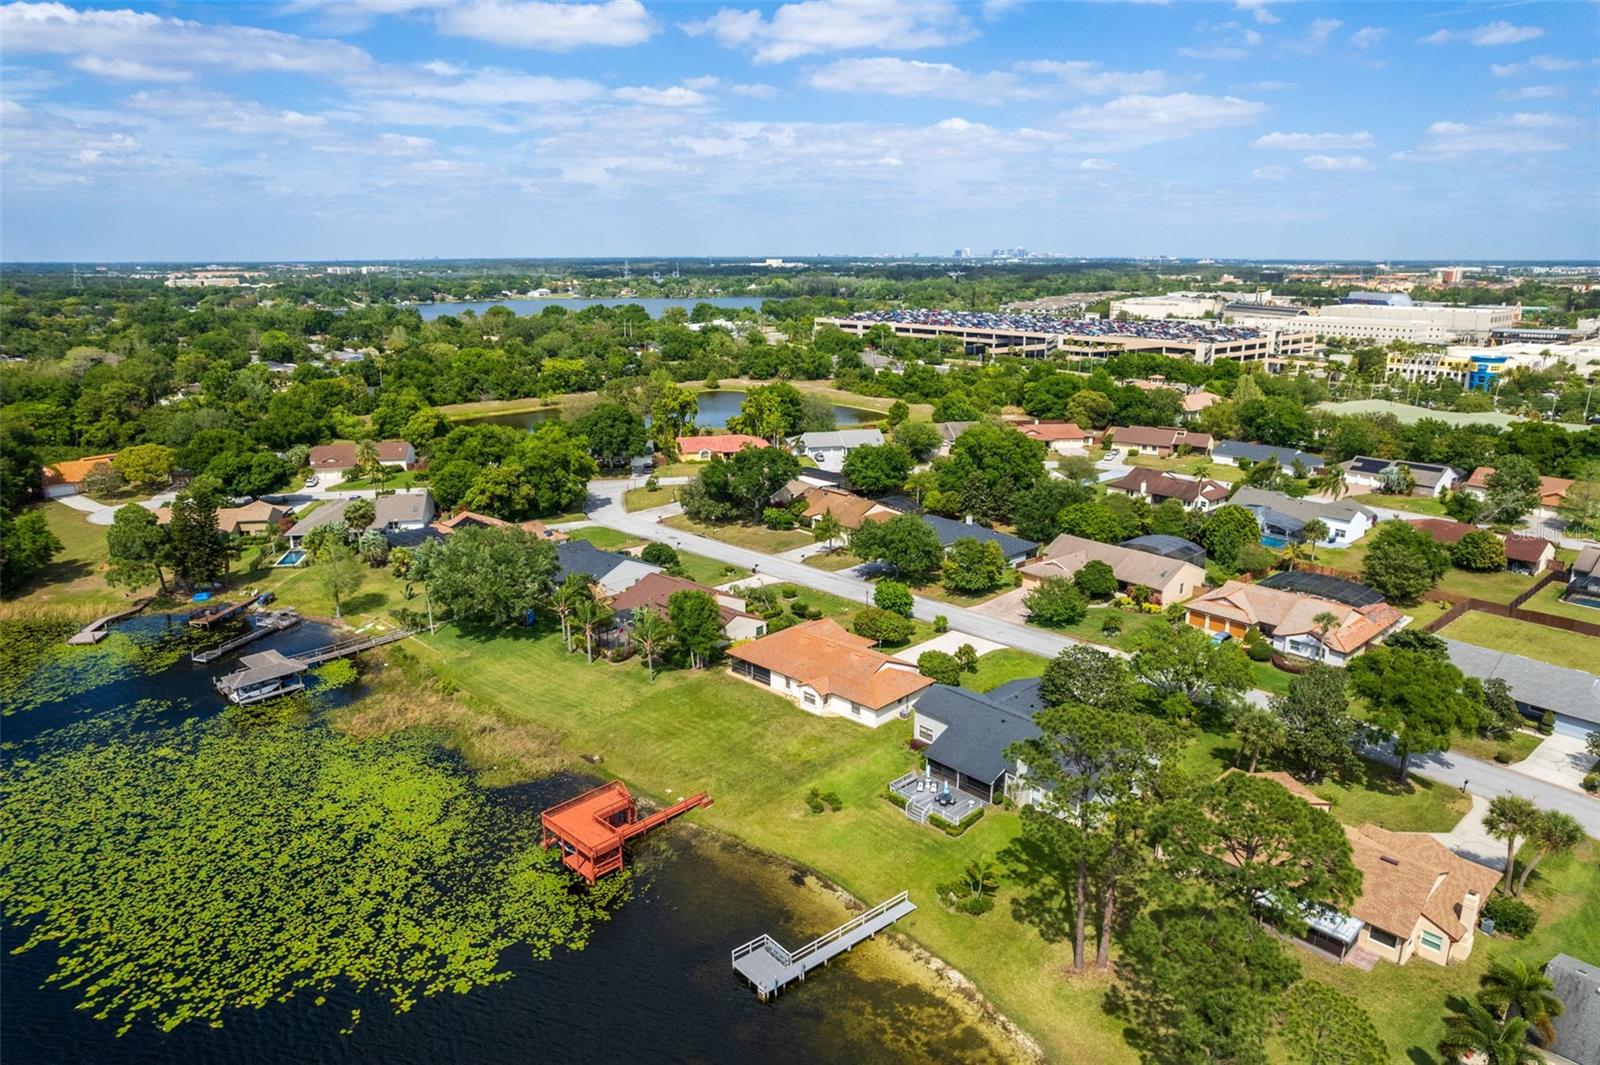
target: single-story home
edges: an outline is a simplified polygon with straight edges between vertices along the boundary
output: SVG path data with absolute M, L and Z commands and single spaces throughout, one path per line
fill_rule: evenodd
M 515 526 L 540 538 L 555 543 L 564 542 L 570 538 L 564 531 L 550 528 L 537 519 L 514 523 L 468 510 L 458 510 L 450 518 L 433 521 L 432 528 L 445 536 L 461 528 L 499 528 Z
M 1043 549 L 1040 558 L 1021 567 L 1022 586 L 1030 587 L 1052 577 L 1071 578 L 1090 561 L 1100 561 L 1110 565 L 1121 590 L 1127 592 L 1135 586 L 1149 587 L 1154 593 L 1156 603 L 1167 605 L 1179 602 L 1195 594 L 1205 586 L 1205 570 L 1193 563 L 1133 548 L 1104 543 L 1063 533 Z
M 792 449 L 798 454 L 811 458 L 821 470 L 840 471 L 848 453 L 860 447 L 880 446 L 885 442 L 882 432 L 875 428 L 817 431 L 804 433 L 795 438 Z
M 426 537 L 405 535 L 425 532 L 437 538 L 437 534 L 430 527 L 435 511 L 432 496 L 426 488 L 377 496 L 373 501 L 375 515 L 371 528 L 381 531 L 392 545 L 410 545 Z M 343 499 L 320 506 L 308 514 L 287 531 L 290 548 L 299 548 L 308 532 L 322 525 L 343 521 L 346 509 L 353 500 Z
M 1570 598 L 1575 596 L 1594 601 L 1582 604 L 1600 607 L 1600 545 L 1590 543 L 1583 546 L 1568 572 L 1567 588 L 1564 595 Z
M 1546 1059 L 1556 1065 L 1593 1065 L 1600 1060 L 1600 966 L 1561 952 L 1544 965 L 1544 973 L 1554 986 L 1552 990 L 1565 1008 L 1551 1021 L 1556 1039 L 1551 1046 L 1541 1048 Z
M 826 618 L 800 624 L 729 649 L 734 674 L 785 696 L 806 711 L 821 716 L 839 716 L 875 728 L 909 711 L 921 694 L 935 683 L 914 667 L 873 649 L 874 640 L 845 631 L 834 619 Z
M 1579 669 L 1556 665 L 1460 641 L 1444 639 L 1451 662 L 1466 675 L 1485 681 L 1494 678 L 1505 679 L 1509 691 L 1524 716 L 1536 720 L 1548 711 L 1583 720 L 1600 728 L 1600 676 Z
M 308 465 L 312 472 L 330 483 L 335 483 L 344 477 L 347 471 L 355 469 L 358 465 L 358 444 L 349 442 L 315 446 L 310 451 Z M 403 469 L 414 468 L 418 459 L 411 443 L 401 440 L 385 440 L 376 442 L 376 457 L 380 465 Z
M 1536 575 L 1548 567 L 1555 561 L 1555 546 L 1553 542 L 1542 537 L 1514 534 L 1508 534 L 1503 539 L 1506 557 L 1506 567 L 1508 571 Z
M 1381 490 L 1385 471 L 1394 466 L 1404 467 L 1411 472 L 1414 485 L 1412 495 L 1422 497 L 1437 497 L 1453 487 L 1464 475 L 1464 471 L 1449 465 L 1380 458 L 1371 456 L 1357 456 L 1341 465 L 1346 474 L 1346 486 L 1349 490 L 1366 492 Z
M 1437 543 L 1446 546 L 1453 545 L 1472 532 L 1479 531 L 1477 526 L 1446 518 L 1431 518 L 1405 519 L 1413 526 L 1426 534 Z
M 958 540 L 971 538 L 983 543 L 993 542 L 999 545 L 1002 554 L 1009 565 L 1020 566 L 1040 547 L 1036 542 L 996 530 L 973 521 L 970 516 L 964 521 L 933 515 L 924 515 L 923 519 L 935 532 L 944 548 L 948 551 Z
M 946 422 L 935 422 L 934 426 L 940 437 L 940 443 L 937 454 L 947 455 L 956 439 L 977 423 L 973 421 L 948 421 Z
M 652 572 L 638 580 L 630 587 L 615 596 L 611 603 L 618 629 L 625 634 L 630 626 L 633 613 L 646 607 L 653 608 L 665 616 L 669 610 L 669 600 L 673 594 L 686 591 L 705 593 L 717 603 L 722 621 L 724 635 L 731 641 L 755 639 L 767 634 L 765 620 L 747 611 L 744 598 L 682 578 L 659 572 Z
M 57 463 L 43 468 L 43 490 L 45 499 L 54 499 L 79 494 L 83 482 L 93 468 L 99 465 L 113 463 L 116 453 L 107 453 Z
M 1153 505 L 1175 498 L 1187 509 L 1204 512 L 1228 501 L 1230 486 L 1223 482 L 1209 479 L 1184 477 L 1153 469 L 1135 467 L 1119 478 L 1106 483 L 1107 490 L 1145 499 Z
M 1264 462 L 1271 462 L 1286 470 L 1292 470 L 1297 462 L 1310 474 L 1318 474 L 1324 468 L 1325 462 L 1321 457 L 1295 448 L 1232 440 L 1221 440 L 1214 446 L 1212 453 L 1213 460 L 1230 466 L 1257 465 Z
M 885 521 L 898 515 L 899 511 L 882 503 L 838 488 L 807 486 L 805 491 L 798 496 L 806 504 L 801 519 L 813 527 L 825 514 L 831 514 L 844 529 L 856 530 L 869 521 Z
M 1194 453 L 1209 454 L 1214 446 L 1214 438 L 1209 434 L 1194 432 L 1185 429 L 1156 427 L 1134 426 L 1111 428 L 1108 433 L 1114 446 L 1152 454 L 1161 457 L 1172 455 L 1182 447 Z
M 1017 424 L 1016 428 L 1026 436 L 1045 443 L 1049 449 L 1063 455 L 1084 455 L 1095 442 L 1096 434 L 1092 429 L 1086 430 L 1071 422 L 1034 422 Z
M 771 445 L 765 439 L 748 434 L 734 433 L 695 436 L 682 436 L 677 438 L 678 453 L 684 461 L 709 461 L 717 457 L 728 458 L 746 447 L 765 448 Z
M 1539 509 L 1550 512 L 1560 505 L 1575 482 L 1569 479 L 1546 476 L 1539 476 Z M 1459 485 L 1459 489 L 1482 499 L 1488 494 L 1488 479 L 1495 471 L 1495 467 L 1479 466 L 1474 469 L 1469 477 Z
M 630 556 L 601 550 L 584 540 L 569 540 L 556 545 L 558 568 L 553 580 L 556 587 L 562 585 L 569 575 L 576 573 L 587 575 L 603 595 L 613 597 L 621 594 L 648 575 L 660 572 L 660 568 Z
M 1328 535 L 1317 542 L 1325 546 L 1347 545 L 1360 539 L 1377 523 L 1378 515 L 1371 509 L 1349 500 L 1321 501 L 1292 497 L 1282 493 L 1245 486 L 1236 492 L 1230 502 L 1245 507 L 1255 514 L 1265 542 L 1282 544 L 1304 542 L 1304 527 L 1313 520 L 1321 520 L 1328 529 Z
M 255 500 L 248 504 L 238 507 L 219 508 L 216 512 L 217 529 L 225 535 L 242 535 L 266 532 L 277 529 L 283 520 L 291 514 L 289 509 L 260 500 Z M 153 509 L 159 525 L 169 525 L 171 520 L 171 505 Z
M 1163 557 L 1193 564 L 1203 569 L 1206 558 L 1204 548 L 1194 542 L 1178 536 L 1167 534 L 1146 534 L 1122 541 L 1119 546 L 1125 547 Z
M 1354 945 L 1401 966 L 1418 957 L 1442 966 L 1467 959 L 1472 950 L 1479 913 L 1502 875 L 1497 870 L 1460 857 L 1428 833 L 1391 831 L 1369 824 L 1343 827 L 1352 849 L 1353 864 L 1362 872 L 1361 894 L 1350 907 L 1349 914 L 1364 923 Z
M 1187 604 L 1186 623 L 1210 633 L 1224 633 L 1241 640 L 1251 628 L 1256 628 L 1277 651 L 1341 666 L 1405 620 L 1402 612 L 1382 601 L 1358 608 L 1320 597 L 1231 580 Z
M 984 694 L 957 687 L 934 685 L 917 700 L 912 717 L 912 741 L 923 748 L 929 774 L 936 780 L 947 781 L 951 788 L 992 805 L 1010 797 L 1019 804 L 1036 800 L 1036 792 L 1019 785 L 1024 776 L 1024 766 L 1004 754 L 1011 744 L 1036 738 L 1041 734 L 1032 717 L 1043 707 L 1039 678 L 1027 678 L 1006 683 Z

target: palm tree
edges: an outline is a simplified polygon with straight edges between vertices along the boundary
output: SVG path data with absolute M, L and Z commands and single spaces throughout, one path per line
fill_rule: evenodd
M 963 873 L 964 880 L 971 895 L 980 896 L 997 890 L 999 871 L 997 864 L 993 859 L 985 856 L 977 858 L 967 864 Z
M 1484 1065 L 1536 1065 L 1543 1062 L 1543 1057 L 1527 1042 L 1528 1022 L 1520 1017 L 1503 1022 L 1481 1004 L 1465 1000 L 1457 1000 L 1459 1004 L 1445 1020 L 1445 1033 L 1437 1045 L 1438 1052 L 1449 1061 L 1460 1061 L 1472 1055 Z
M 645 661 L 652 680 L 656 677 L 655 660 L 672 639 L 673 631 L 670 621 L 658 611 L 646 606 L 634 614 L 631 623 L 631 638 Z
M 1340 620 L 1334 613 L 1327 611 L 1321 611 L 1312 618 L 1315 625 L 1319 640 L 1324 640 L 1328 631 L 1337 626 Z
M 1585 839 L 1585 832 L 1577 820 L 1568 814 L 1556 811 L 1551 811 L 1543 813 L 1530 835 L 1530 840 L 1536 848 L 1533 858 L 1526 863 L 1515 885 L 1513 894 L 1520 896 L 1528 880 L 1539 863 L 1549 854 L 1566 852 L 1578 846 Z
M 376 442 L 369 438 L 365 438 L 357 443 L 356 459 L 359 472 L 365 476 L 376 476 L 381 466 L 378 457 L 378 452 Z
M 590 579 L 586 574 L 570 573 L 562 584 L 556 589 L 551 598 L 551 608 L 561 621 L 564 643 L 569 654 L 573 649 L 573 641 L 570 620 L 579 602 L 590 597 L 588 584 Z
M 593 662 L 593 637 L 612 618 L 612 612 L 606 605 L 591 597 L 587 597 L 578 601 L 573 612 L 573 620 L 578 629 L 583 633 L 586 649 L 586 657 L 589 662 Z
M 812 528 L 815 539 L 824 543 L 831 552 L 835 540 L 839 538 L 843 530 L 840 522 L 831 512 L 826 512 L 817 519 Z
M 1543 972 L 1530 968 L 1523 959 L 1507 961 L 1492 961 L 1488 970 L 1480 978 L 1480 990 L 1477 996 L 1478 1002 L 1495 1012 L 1502 1021 L 1516 1017 L 1523 1018 L 1540 1033 L 1542 1044 L 1548 1048 L 1557 1039 L 1551 1019 L 1561 1014 L 1565 1004 L 1554 993 L 1554 984 Z
M 1317 481 L 1317 486 L 1320 490 L 1329 494 L 1336 501 L 1348 492 L 1347 473 L 1341 465 L 1335 463 L 1327 466 L 1324 473 Z
M 1315 552 L 1317 543 L 1328 537 L 1330 531 L 1326 523 L 1321 518 L 1314 518 L 1304 524 L 1302 531 L 1303 541 L 1309 548 L 1311 556 L 1314 562 L 1316 556 Z
M 1514 795 L 1502 795 L 1491 800 L 1483 822 L 1485 828 L 1492 838 L 1505 840 L 1507 844 L 1507 860 L 1503 884 L 1504 891 L 1510 892 L 1514 874 L 1515 857 L 1519 841 L 1534 833 L 1543 817 L 1531 800 Z

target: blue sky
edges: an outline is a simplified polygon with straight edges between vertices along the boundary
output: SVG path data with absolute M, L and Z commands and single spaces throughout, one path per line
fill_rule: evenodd
M 895 254 L 1018 246 L 1067 254 L 1471 259 L 1600 258 L 1600 7 L 1592 3 L 976 3 L 815 1 L 759 6 L 604 0 L 598 3 L 290 0 L 274 4 L 77 5 L 15 2 L 0 8 L 0 259 L 16 260 L 295 259 L 491 256 Z

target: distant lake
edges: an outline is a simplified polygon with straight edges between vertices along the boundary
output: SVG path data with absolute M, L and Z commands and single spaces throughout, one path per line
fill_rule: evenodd
M 493 306 L 504 307 L 519 315 L 537 315 L 550 306 L 559 306 L 574 312 L 595 306 L 615 307 L 636 304 L 642 306 L 652 318 L 659 318 L 668 308 L 682 308 L 687 312 L 702 303 L 725 309 L 759 309 L 764 297 L 711 297 L 696 299 L 645 298 L 614 298 L 588 299 L 551 297 L 543 298 L 421 303 L 414 305 L 426 322 L 444 315 L 457 315 L 470 310 L 480 315 Z
M 699 407 L 695 422 L 697 427 L 704 430 L 724 429 L 729 419 L 738 414 L 746 393 L 740 390 L 702 391 L 697 396 Z M 486 415 L 481 417 L 460 419 L 457 424 L 498 424 L 530 429 L 560 413 L 553 409 L 537 411 Z M 832 410 L 836 423 L 841 426 L 876 423 L 887 417 L 884 413 L 874 410 L 834 404 Z

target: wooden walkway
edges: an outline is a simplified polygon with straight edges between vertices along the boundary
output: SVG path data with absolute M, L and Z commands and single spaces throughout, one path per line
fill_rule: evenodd
M 246 705 L 303 688 L 304 684 L 299 675 L 319 664 L 398 641 L 412 635 L 415 630 L 404 629 L 329 645 L 290 658 L 273 650 L 245 656 L 240 660 L 240 668 L 215 680 L 214 685 L 221 694 L 240 705 Z
M 97 643 L 109 634 L 109 626 L 116 622 L 138 614 L 154 600 L 155 596 L 148 596 L 135 601 L 128 609 L 99 618 L 85 626 L 66 641 L 70 645 L 87 645 Z
M 790 951 L 765 934 L 731 951 L 733 969 L 751 984 L 762 1001 L 766 1001 L 792 982 L 804 980 L 807 973 L 870 938 L 916 909 L 905 890 L 796 950 Z
M 283 631 L 298 625 L 302 619 L 295 610 L 281 610 L 262 615 L 250 631 L 215 647 L 193 652 L 190 657 L 193 662 L 203 664 L 214 661 L 236 650 L 276 632 Z

